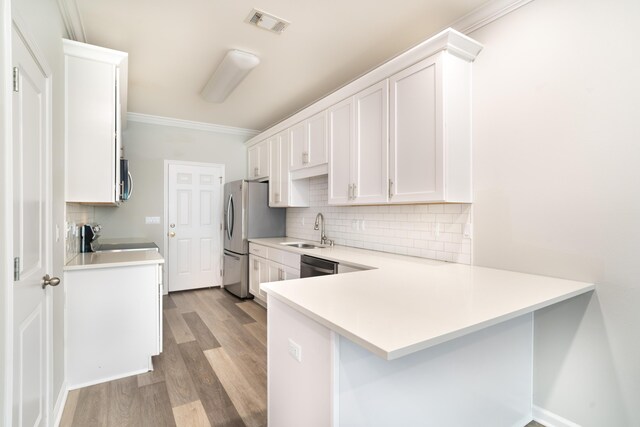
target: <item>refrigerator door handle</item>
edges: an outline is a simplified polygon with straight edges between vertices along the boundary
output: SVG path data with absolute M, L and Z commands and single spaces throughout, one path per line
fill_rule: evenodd
M 239 261 L 241 257 L 233 255 L 229 253 L 225 252 L 224 256 L 230 257 L 234 259 Z
M 227 211 L 228 223 L 227 233 L 230 241 L 232 239 L 234 226 L 235 224 L 235 211 L 234 207 L 233 196 L 231 195 L 230 194 L 229 199 Z
M 226 216 L 225 214 L 224 219 L 224 229 L 226 230 L 228 239 L 231 240 L 231 225 L 229 220 L 231 213 L 231 209 L 232 199 L 231 193 L 227 202 Z

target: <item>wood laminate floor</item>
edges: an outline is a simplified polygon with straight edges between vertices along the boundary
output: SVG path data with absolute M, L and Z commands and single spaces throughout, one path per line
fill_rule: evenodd
M 266 326 L 266 310 L 253 301 L 237 299 L 224 290 L 214 288 L 173 293 L 164 297 L 163 353 L 153 358 L 154 371 L 143 374 L 71 391 L 67 400 L 60 425 L 64 427 L 115 426 L 179 426 L 261 427 L 267 425 Z
M 153 358 L 154 371 L 76 390 L 69 392 L 60 426 L 65 427 L 127 427 L 159 427 L 163 426 L 194 427 L 261 427 L 267 425 L 266 310 L 253 301 L 237 299 L 224 290 L 214 288 L 173 293 L 164 297 L 163 353 Z M 545 427 L 533 421 L 524 427 Z

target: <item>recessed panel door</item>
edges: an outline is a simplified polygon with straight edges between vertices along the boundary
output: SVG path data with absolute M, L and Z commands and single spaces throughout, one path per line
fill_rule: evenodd
M 352 199 L 353 189 L 351 178 L 351 162 L 352 156 L 351 149 L 352 141 L 354 137 L 353 124 L 353 98 L 349 98 L 332 107 L 327 111 L 329 151 L 328 193 L 328 204 L 346 204 L 350 203 Z
M 13 426 L 33 426 L 48 425 L 48 413 L 47 390 L 50 385 L 48 334 L 50 326 L 48 304 L 52 291 L 50 286 L 43 287 L 47 273 L 51 272 L 50 206 L 51 194 L 51 139 L 49 123 L 51 112 L 47 78 L 15 27 L 12 33 L 13 58 L 14 70 L 19 76 L 13 94 L 13 140 L 14 244 L 13 253 L 17 264 L 15 280 L 13 284 Z M 57 278 L 53 278 L 46 283 L 55 285 Z
M 217 166 L 196 166 L 180 164 L 169 164 L 169 208 L 168 217 L 169 261 L 169 291 L 174 291 L 215 286 L 221 285 L 221 263 L 222 179 L 222 168 Z

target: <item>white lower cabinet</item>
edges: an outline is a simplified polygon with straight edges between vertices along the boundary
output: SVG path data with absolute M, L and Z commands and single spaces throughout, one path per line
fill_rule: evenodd
M 152 369 L 151 356 L 159 354 L 162 350 L 162 268 L 159 263 L 116 267 L 74 270 L 65 272 L 65 327 L 67 351 L 66 373 L 69 387 L 73 389 L 145 372 Z
M 249 284 L 250 292 L 255 298 L 259 302 L 265 306 L 267 302 L 267 296 L 260 286 L 263 283 L 274 282 L 284 280 L 296 279 L 300 277 L 300 272 L 299 268 L 300 260 L 300 255 L 290 252 L 260 245 L 250 243 L 249 268 Z

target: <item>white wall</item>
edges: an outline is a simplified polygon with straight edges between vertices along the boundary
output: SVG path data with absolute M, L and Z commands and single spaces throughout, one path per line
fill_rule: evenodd
M 597 292 L 538 312 L 535 319 L 534 404 L 583 426 L 637 426 L 640 415 L 640 235 L 640 3 L 636 0 L 598 1 L 562 0 L 538 0 L 469 35 L 486 46 L 474 63 L 474 232 L 474 264 L 597 283 Z
M 134 191 L 131 199 L 118 207 L 95 207 L 95 220 L 103 226 L 101 236 L 105 238 L 128 237 L 143 237 L 155 242 L 163 251 L 162 244 L 165 233 L 163 229 L 164 209 L 164 191 L 163 187 L 164 171 L 164 160 L 177 160 L 225 164 L 225 182 L 246 178 L 247 150 L 243 143 L 247 138 L 243 136 L 128 121 L 128 126 L 123 133 L 123 144 L 125 148 L 125 156 L 129 161 L 129 165 L 134 181 Z M 161 218 L 160 225 L 145 225 L 145 216 L 157 216 Z

